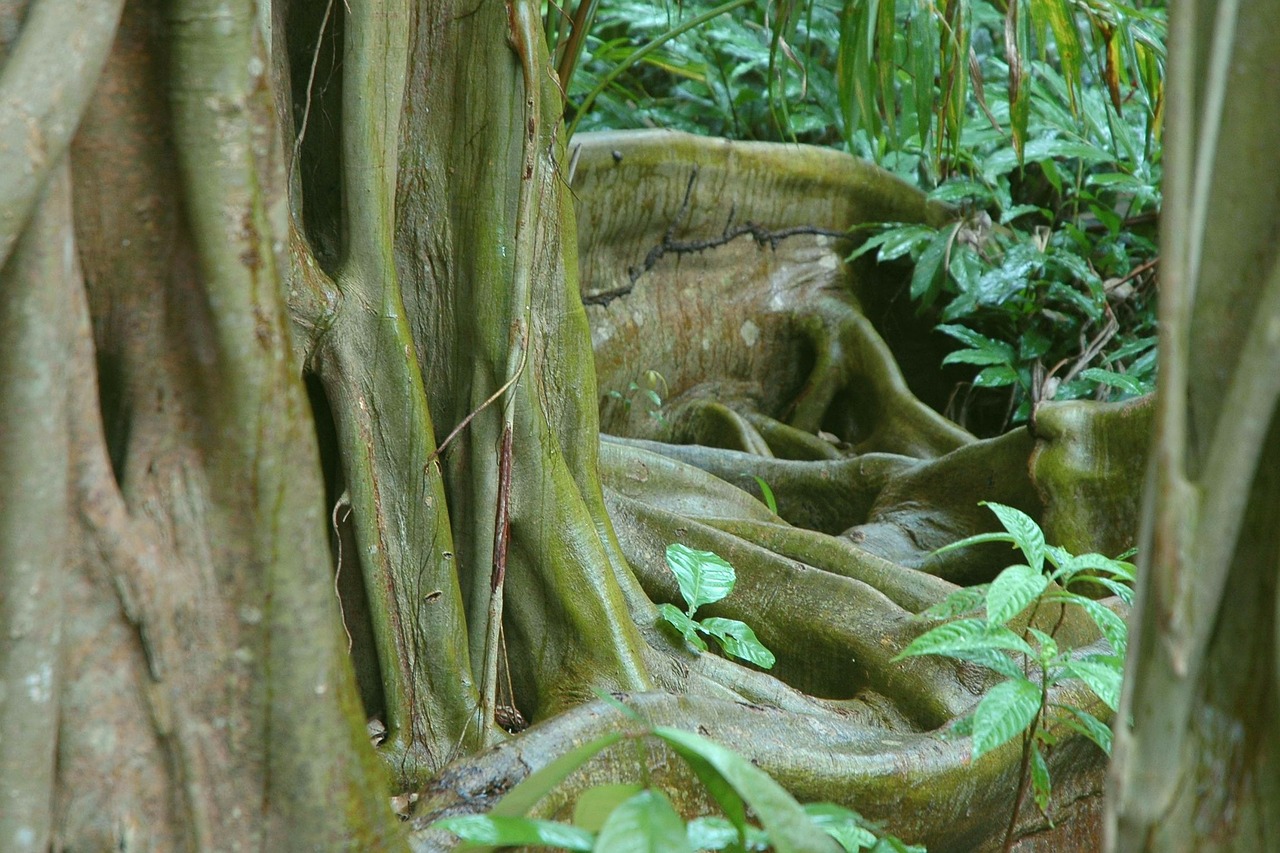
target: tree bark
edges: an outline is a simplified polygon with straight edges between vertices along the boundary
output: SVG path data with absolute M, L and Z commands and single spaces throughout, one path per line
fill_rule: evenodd
M 1280 419 L 1280 265 L 1275 232 L 1280 203 L 1280 178 L 1268 164 L 1280 120 L 1274 96 L 1280 78 L 1267 35 L 1279 20 L 1273 3 L 1184 0 L 1172 8 L 1160 327 L 1160 379 L 1156 447 L 1147 494 L 1140 577 L 1109 797 L 1108 842 L 1110 850 L 1270 850 L 1280 845 L 1277 778 L 1276 581 L 1280 552 Z

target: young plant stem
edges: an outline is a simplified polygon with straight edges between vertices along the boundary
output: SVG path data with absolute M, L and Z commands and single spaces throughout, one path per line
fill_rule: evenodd
M 1030 762 L 1037 734 L 1043 720 L 1044 712 L 1049 700 L 1048 691 L 1049 680 L 1047 670 L 1042 675 L 1042 680 L 1040 706 L 1033 721 L 1024 734 L 1022 754 L 1019 769 L 1019 774 L 1014 805 L 1010 817 L 1002 847 L 1002 853 L 1010 853 L 1015 840 L 1014 833 L 1030 779 Z

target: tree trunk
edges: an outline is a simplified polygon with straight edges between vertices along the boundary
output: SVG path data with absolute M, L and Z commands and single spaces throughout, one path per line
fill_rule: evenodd
M 1280 848 L 1277 699 L 1276 577 L 1280 553 L 1280 417 L 1280 261 L 1275 233 L 1280 207 L 1280 178 L 1271 164 L 1280 118 L 1275 97 L 1280 78 L 1270 35 L 1280 19 L 1273 3 L 1182 0 L 1172 10 L 1160 325 L 1160 387 L 1155 454 L 1140 553 L 1142 565 L 1124 697 L 1116 730 L 1108 828 L 1110 850 L 1267 850 Z
M 1 89 L 0 172 L 0 641 L 0 838 L 7 849 L 381 849 L 448 842 L 421 831 L 432 814 L 485 807 L 507 786 L 614 721 L 592 697 L 610 690 L 659 721 L 700 729 L 754 759 L 801 798 L 843 801 L 936 851 L 983 849 L 1002 835 L 1014 804 L 1020 752 L 1013 743 L 972 764 L 967 743 L 940 734 L 994 683 L 986 671 L 940 659 L 893 660 L 926 625 L 913 616 L 964 584 L 989 580 L 1009 557 L 980 549 L 935 560 L 933 548 L 992 525 L 976 501 L 992 498 L 1023 506 L 1073 549 L 1123 546 L 1126 503 L 1097 516 L 1075 510 L 1080 495 L 1112 494 L 1139 451 L 1149 405 L 1045 408 L 1036 427 L 980 443 L 921 403 L 864 307 L 881 278 L 844 264 L 846 229 L 870 218 L 937 218 L 917 192 L 844 155 L 663 137 L 588 140 L 572 166 L 535 5 L 525 0 L 362 4 L 147 2 L 119 5 L 38 0 L 29 9 L 3 8 L 10 33 Z M 660 625 L 656 604 L 677 598 L 661 552 L 673 541 L 717 551 L 739 567 L 739 587 L 714 613 L 747 620 L 779 656 L 772 674 L 691 650 Z M 1097 791 L 1103 757 L 1080 738 L 1065 738 L 1050 758 L 1063 819 Z M 660 420 L 607 395 L 649 369 L 673 384 Z M 1037 624 L 1080 647 L 1100 640 L 1079 613 L 1037 612 Z M 608 757 L 544 805 L 552 813 L 585 786 L 636 768 Z M 404 833 L 392 816 L 387 795 L 424 791 L 424 809 Z M 683 788 L 677 804 L 692 814 L 701 795 L 666 761 L 650 777 Z M 758 475 L 775 487 L 778 515 L 756 499 Z M 1029 807 L 1013 816 L 1020 833 L 1046 825 Z M 1088 694 L 1067 685 L 1053 699 L 1092 708 Z M 600 403 L 610 427 L 629 437 L 600 440 Z M 752 225 L 733 240 L 725 220 Z

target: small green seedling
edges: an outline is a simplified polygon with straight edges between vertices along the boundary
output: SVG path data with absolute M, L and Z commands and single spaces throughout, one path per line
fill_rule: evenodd
M 714 637 L 726 653 L 766 669 L 774 666 L 775 656 L 758 640 L 751 627 L 738 620 L 716 617 L 698 620 L 693 617 L 699 607 L 719 601 L 731 592 L 736 581 L 736 573 L 731 565 L 715 553 L 693 549 L 674 542 L 666 550 L 667 563 L 676 576 L 682 596 L 688 606 L 687 612 L 667 603 L 658 606 L 662 617 L 679 631 L 689 644 L 702 652 L 709 648 L 699 633 Z

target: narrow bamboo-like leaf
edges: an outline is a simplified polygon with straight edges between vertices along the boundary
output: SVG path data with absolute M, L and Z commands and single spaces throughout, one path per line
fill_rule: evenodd
M 761 491 L 765 503 L 772 514 L 777 515 L 778 509 L 774 493 L 768 483 L 761 477 L 757 475 L 753 475 L 756 482 Z
M 886 232 L 886 238 L 882 243 L 877 257 L 881 261 L 893 260 L 906 254 L 920 244 L 936 235 L 936 229 L 928 226 L 918 225 L 904 225 L 892 229 Z
M 997 517 L 1005 528 L 1013 536 L 1026 557 L 1031 568 L 1038 572 L 1043 570 L 1046 545 L 1042 531 L 1033 519 L 1020 510 L 993 502 L 985 501 L 980 503 L 988 507 Z
M 988 618 L 992 623 L 1002 625 L 1018 614 L 1043 593 L 1049 582 L 1043 573 L 1026 565 L 1016 564 L 1003 569 L 991 584 L 987 596 L 987 606 Z
M 666 550 L 667 563 L 675 574 L 682 594 L 691 612 L 706 604 L 713 603 L 726 597 L 733 589 L 736 579 L 733 567 L 721 557 L 713 552 L 696 550 L 679 543 L 672 543 Z
M 1076 90 L 1078 82 L 1083 79 L 1083 49 L 1075 21 L 1076 7 L 1066 0 L 1031 0 L 1031 12 L 1033 19 L 1047 24 L 1053 33 L 1059 61 L 1067 87 L 1070 105 L 1073 115 L 1078 113 Z
M 744 757 L 693 733 L 667 727 L 658 727 L 653 731 L 683 757 L 695 756 L 713 767 L 732 787 L 758 817 L 776 851 L 780 853 L 818 853 L 837 850 L 836 843 L 812 822 L 794 798 L 774 780 Z
M 432 824 L 431 829 L 443 829 L 472 844 L 504 847 L 530 845 L 543 845 L 587 853 L 593 850 L 595 838 L 594 834 L 580 828 L 550 821 L 488 815 L 466 815 L 446 818 Z
M 917 117 L 919 141 L 922 148 L 929 143 L 928 135 L 934 112 L 934 97 L 935 59 L 938 55 L 938 34 L 933 15 L 917 4 L 910 12 L 907 65 L 911 70 Z
M 574 825 L 591 832 L 599 832 L 615 809 L 643 789 L 639 783 L 618 783 L 593 786 L 582 792 L 574 805 L 572 821 Z
M 895 115 L 896 111 L 897 89 L 894 80 L 896 65 L 894 58 L 894 37 L 897 27 L 895 0 L 879 0 L 876 21 L 876 32 L 875 37 L 878 59 L 874 64 L 877 71 L 877 100 L 884 115 L 888 136 L 896 142 Z
M 720 617 L 709 617 L 698 622 L 700 629 L 714 636 L 720 643 L 727 654 L 750 662 L 764 669 L 771 669 L 776 661 L 774 654 L 760 642 L 751 628 L 742 621 Z
M 646 789 L 637 793 L 617 807 L 609 817 L 599 834 L 594 849 L 598 853 L 693 853 L 687 839 L 684 822 L 675 810 L 670 801 L 661 791 Z
M 979 704 L 974 715 L 972 756 L 974 760 L 1007 742 L 1027 729 L 1034 720 L 1040 707 L 1041 693 L 1040 687 L 1026 679 L 1011 679 L 992 688 Z
M 1068 673 L 1084 682 L 1113 712 L 1118 709 L 1122 675 L 1121 669 L 1117 666 L 1095 660 L 1074 660 L 1067 663 L 1065 668 Z

